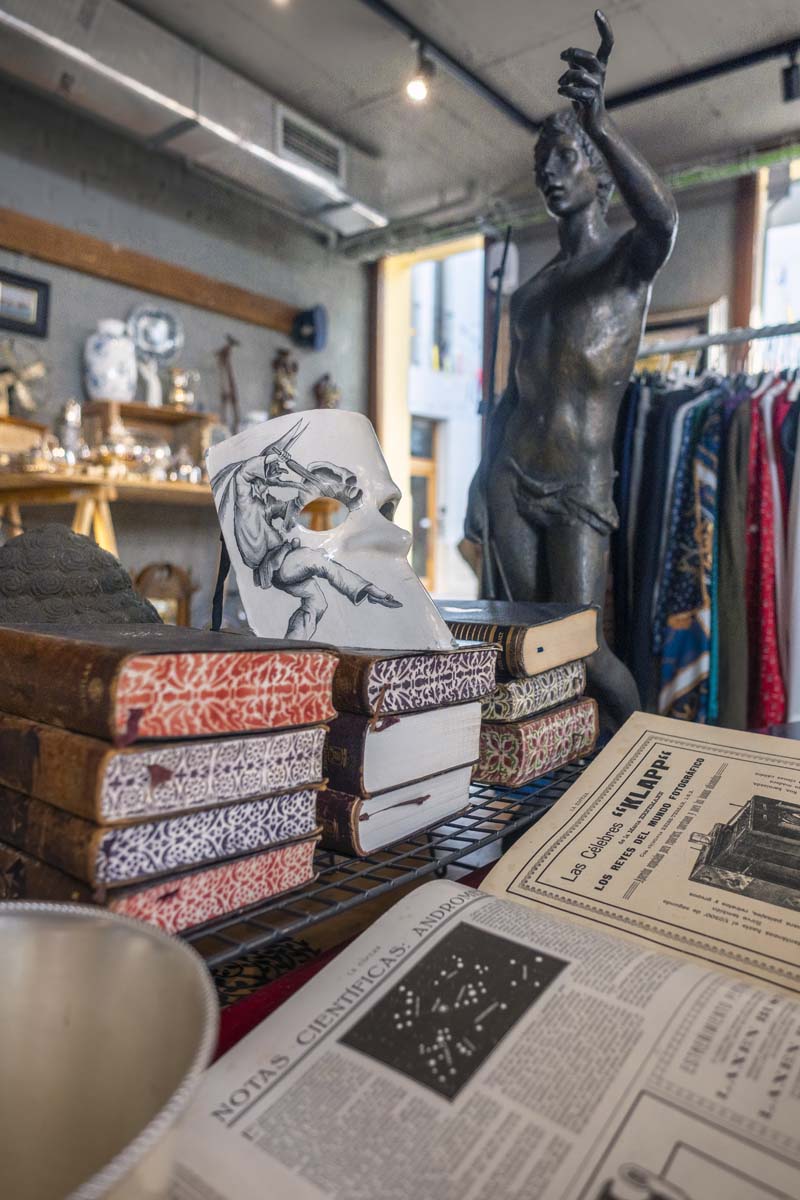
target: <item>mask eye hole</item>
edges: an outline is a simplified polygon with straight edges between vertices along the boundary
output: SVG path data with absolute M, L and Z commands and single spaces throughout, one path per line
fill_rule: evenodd
M 381 505 L 379 509 L 380 514 L 389 521 L 393 521 L 397 506 L 398 501 L 394 498 L 390 498 Z
M 319 497 L 307 503 L 297 516 L 298 523 L 304 527 L 316 532 L 324 532 L 340 526 L 347 518 L 349 511 L 348 507 L 342 502 L 336 499 L 328 497 Z

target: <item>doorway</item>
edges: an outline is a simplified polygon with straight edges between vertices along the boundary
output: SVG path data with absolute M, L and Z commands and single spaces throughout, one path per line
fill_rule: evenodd
M 378 331 L 376 428 L 392 474 L 404 495 L 395 520 L 412 531 L 411 563 L 427 589 L 437 596 L 473 598 L 477 595 L 477 579 L 458 551 L 463 532 L 469 485 L 480 459 L 484 305 L 484 240 L 479 236 L 384 259 L 378 266 Z

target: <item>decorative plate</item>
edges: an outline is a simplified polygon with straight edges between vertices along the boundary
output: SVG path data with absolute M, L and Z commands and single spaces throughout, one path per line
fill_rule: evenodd
M 172 360 L 180 351 L 184 343 L 184 330 L 181 321 L 170 311 L 147 304 L 136 306 L 129 316 L 127 323 L 128 332 L 134 342 L 138 357 L 155 359 L 159 365 L 164 365 Z

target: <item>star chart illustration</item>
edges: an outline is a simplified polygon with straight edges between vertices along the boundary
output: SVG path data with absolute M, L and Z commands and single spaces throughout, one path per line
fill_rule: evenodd
M 434 946 L 381 1001 L 342 1037 L 341 1042 L 378 1060 L 449 1099 L 454 1099 L 516 1021 L 537 1001 L 568 963 L 479 928 L 461 924 Z

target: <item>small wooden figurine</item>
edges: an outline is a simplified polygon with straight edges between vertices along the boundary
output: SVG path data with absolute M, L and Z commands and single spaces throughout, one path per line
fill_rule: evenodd
M 341 390 L 333 381 L 329 373 L 325 373 L 314 385 L 313 390 L 316 407 L 322 409 L 337 409 L 341 400 Z
M 297 385 L 298 365 L 297 360 L 293 358 L 290 349 L 280 348 L 272 362 L 273 374 L 273 389 L 270 416 L 274 417 L 295 411 L 297 402 Z

